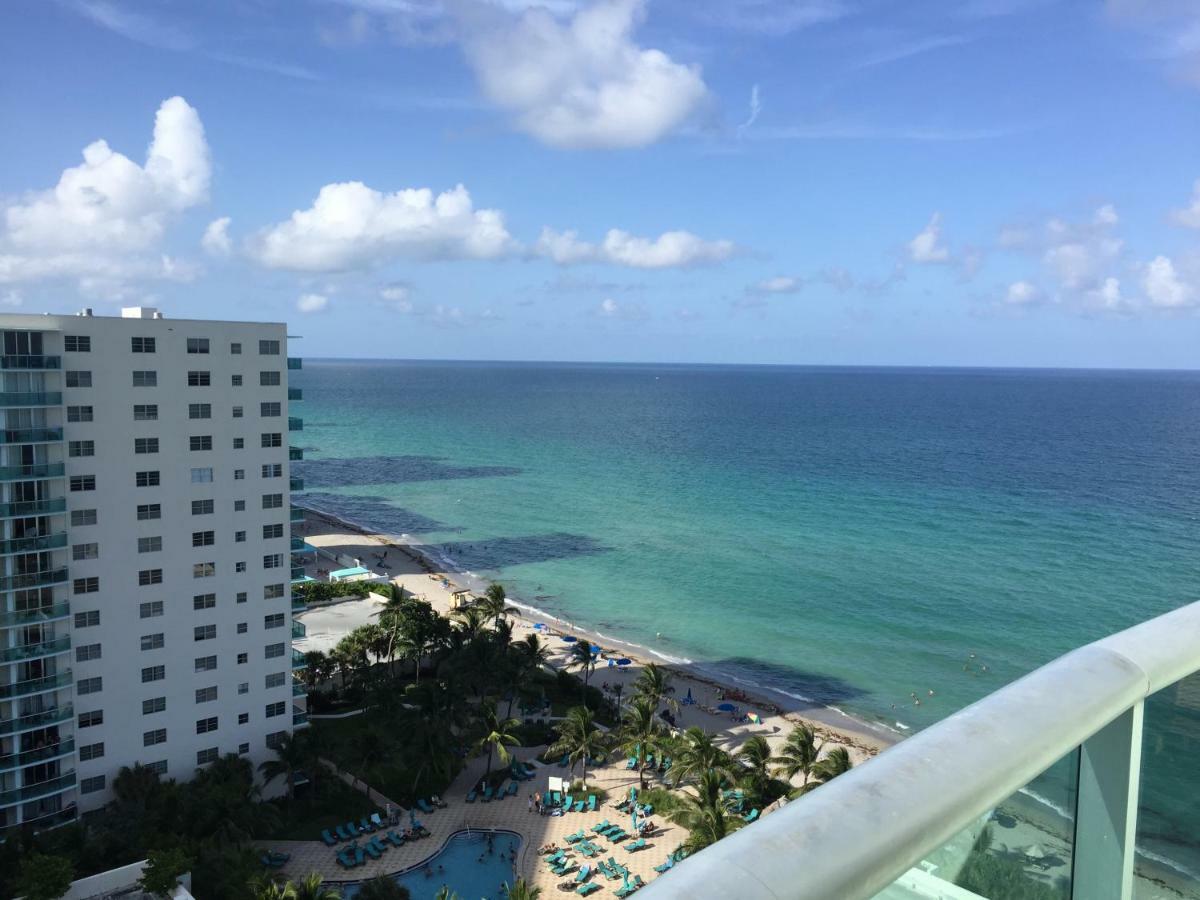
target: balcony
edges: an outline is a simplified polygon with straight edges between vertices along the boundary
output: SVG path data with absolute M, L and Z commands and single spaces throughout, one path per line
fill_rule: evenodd
M 292 432 L 303 431 L 303 419 L 298 417 L 288 417 L 288 430 Z
M 289 401 L 303 401 L 303 394 L 302 389 L 289 387 L 288 390 L 287 397 Z
M 289 482 L 289 490 L 293 492 L 303 491 L 305 489 L 304 484 L 304 479 L 299 477 L 290 477 Z
M 0 576 L 0 592 L 31 588 L 52 586 L 64 583 L 68 580 L 68 569 L 62 568 L 37 572 Z
M 308 716 L 307 712 L 297 706 L 294 706 L 292 719 L 294 727 L 308 726 Z
M 31 831 L 35 834 L 54 829 L 73 822 L 77 820 L 78 810 L 76 804 L 72 803 L 62 809 L 39 816 L 24 819 L 20 824 L 6 826 L 0 829 L 0 843 L 4 842 L 8 835 L 18 830 Z
M 71 646 L 70 635 L 65 635 L 56 639 L 7 648 L 0 650 L 0 663 L 22 662 L 40 658 L 63 654 L 69 652 Z
M 10 806 L 23 802 L 47 796 L 73 788 L 76 782 L 76 775 L 73 770 L 56 778 L 8 791 L 0 792 L 0 807 Z
M 308 606 L 307 602 L 301 597 L 294 594 L 291 602 L 292 612 L 301 612 L 307 610 Z
M 72 704 L 67 704 L 39 713 L 14 719 L 0 720 L 0 735 L 14 734 L 63 722 L 72 719 L 74 714 Z
M 307 632 L 306 627 L 303 622 L 297 621 L 292 621 L 292 636 L 293 640 L 299 640 L 307 637 Z
M 61 689 L 72 685 L 72 670 L 68 669 L 55 675 L 0 685 L 0 701 Z
M 50 463 L 10 466 L 0 466 L 0 482 L 54 478 L 63 477 L 65 469 L 65 463 Z
M 302 508 L 293 506 L 290 510 L 290 522 L 295 523 L 300 523 L 305 521 L 305 510 Z
M 294 681 L 292 687 L 293 696 L 299 698 L 307 698 L 307 690 L 301 683 Z
M 307 668 L 306 658 L 304 653 L 292 647 L 292 669 L 295 671 Z
M 14 429 L 0 430 L 0 444 L 9 445 L 59 442 L 63 439 L 63 432 L 61 428 L 27 428 L 25 429 Z
M 49 606 L 45 606 L 32 609 L 7 612 L 0 613 L 0 628 L 47 623 L 53 621 L 67 618 L 70 614 L 70 604 L 65 602 Z
M 305 579 L 305 567 L 302 565 L 291 567 L 291 578 L 293 582 Z
M 304 458 L 304 449 L 299 447 L 289 446 L 289 461 L 302 461 Z
M 40 355 L 17 354 L 15 355 L 0 355 L 0 369 L 7 370 L 57 370 L 61 368 L 61 360 L 60 356 Z
M 28 517 L 47 514 L 62 513 L 66 511 L 66 498 L 53 498 L 38 500 L 0 503 L 0 519 Z
M 67 543 L 68 534 L 64 532 L 55 534 L 15 538 L 0 541 L 0 556 L 22 553 L 65 548 Z
M 287 368 L 290 370 L 301 370 L 303 367 L 301 358 L 287 357 Z
M 0 407 L 31 407 L 60 406 L 62 402 L 62 392 L 0 392 Z
M 27 751 L 0 756 L 0 772 L 7 771 L 38 763 L 61 758 L 74 754 L 75 744 L 74 739 L 68 739 L 49 746 Z

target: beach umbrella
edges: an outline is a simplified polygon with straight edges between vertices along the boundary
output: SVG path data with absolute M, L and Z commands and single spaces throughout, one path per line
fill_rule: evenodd
M 600 646 L 592 644 L 590 648 L 593 655 L 596 655 L 602 652 L 602 648 Z
M 619 666 L 626 666 L 632 664 L 632 660 L 624 657 L 617 660 L 616 663 Z
M 761 718 L 758 714 L 754 713 L 749 713 L 748 716 L 749 721 L 754 724 L 761 724 Z
M 568 643 L 573 643 L 577 642 L 577 638 L 571 635 L 564 635 L 560 637 L 562 641 Z
M 533 625 L 533 628 L 537 630 L 542 630 L 546 628 L 545 623 L 538 622 Z
M 731 703 L 725 702 L 727 703 L 722 703 L 717 706 L 718 710 L 726 712 L 733 712 L 736 707 Z
M 1045 852 L 1041 846 L 1035 843 L 1026 849 L 1025 854 L 1028 857 L 1032 859 L 1041 859 L 1045 857 Z

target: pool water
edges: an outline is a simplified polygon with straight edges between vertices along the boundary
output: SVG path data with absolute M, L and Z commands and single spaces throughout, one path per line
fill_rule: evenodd
M 433 900 L 435 894 L 444 883 L 463 900 L 501 900 L 505 896 L 502 885 L 514 883 L 516 879 L 511 858 L 520 851 L 521 837 L 511 832 L 490 833 L 473 831 L 455 833 L 439 853 L 410 872 L 395 877 L 396 881 L 409 889 L 413 900 Z M 349 900 L 358 893 L 357 885 L 343 889 L 343 897 Z

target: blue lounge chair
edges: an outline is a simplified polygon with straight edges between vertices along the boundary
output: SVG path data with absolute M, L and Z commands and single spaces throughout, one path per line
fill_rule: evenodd
M 759 815 L 759 809 L 752 809 L 750 813 L 743 817 L 743 819 L 747 824 L 752 823 L 758 819 Z
M 563 809 L 566 811 L 570 811 L 573 803 L 572 795 L 568 794 L 563 798 L 562 803 Z
M 595 795 L 589 795 L 587 803 L 587 808 L 589 812 L 595 812 L 597 808 L 597 799 Z
M 660 874 L 664 873 L 672 868 L 675 863 L 673 856 L 669 856 L 664 863 L 654 867 L 654 870 Z
M 580 870 L 575 880 L 578 883 L 586 882 L 592 873 L 592 867 L 589 865 L 584 865 Z
M 493 788 L 488 784 L 485 788 L 484 793 L 482 798 L 482 802 L 490 802 L 493 797 Z
M 612 826 L 606 818 L 602 822 L 592 826 L 590 830 L 596 833 L 600 833 Z
M 434 808 L 423 798 L 417 798 L 416 803 L 417 807 L 424 813 L 428 814 L 434 812 Z
M 585 897 L 595 891 L 601 890 L 601 885 L 595 882 L 590 882 L 580 885 L 577 889 L 577 893 Z
M 339 838 L 344 841 L 348 841 L 352 839 L 356 833 L 349 830 L 345 824 L 336 826 L 336 832 Z
M 585 836 L 583 829 L 581 829 L 575 833 L 565 837 L 565 841 L 569 843 L 576 843 L 584 840 Z
M 561 792 L 557 791 L 551 791 L 551 806 L 556 807 L 561 806 L 562 802 L 562 796 Z
M 580 813 L 584 811 L 586 807 L 586 801 L 582 799 L 579 799 L 574 802 L 573 808 L 575 812 Z
M 632 770 L 636 768 L 638 762 L 636 757 L 630 757 L 628 761 L 626 766 L 627 770 Z
M 365 815 L 358 825 L 361 833 L 373 833 L 376 829 L 375 827 Z
M 477 792 L 474 788 L 466 795 L 466 803 L 475 803 L 477 796 Z
M 509 783 L 507 791 L 508 795 L 512 796 L 516 796 L 518 794 L 519 788 L 516 780 Z
M 572 872 L 577 868 L 577 864 L 571 861 L 567 861 L 557 866 L 552 868 L 553 873 L 558 877 L 562 877 Z
M 378 859 L 382 856 L 382 852 L 377 848 L 373 841 L 365 846 L 365 853 L 373 859 Z
M 369 817 L 371 822 L 375 825 L 377 829 L 382 829 L 385 825 L 379 813 L 374 811 Z
M 632 853 L 645 848 L 647 844 L 644 838 L 639 838 L 625 848 L 627 851 Z
M 321 834 L 321 837 L 324 843 L 328 846 L 334 846 L 338 843 L 338 839 L 333 836 L 328 829 L 324 829 Z
M 386 839 L 395 847 L 401 847 L 406 839 L 401 834 L 397 834 L 394 830 L 389 830 L 385 836 Z

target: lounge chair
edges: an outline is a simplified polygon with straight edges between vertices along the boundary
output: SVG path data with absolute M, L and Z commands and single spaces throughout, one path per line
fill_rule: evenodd
M 558 877 L 564 876 L 576 870 L 577 864 L 572 861 L 568 861 L 558 866 L 553 868 L 552 871 Z
M 349 830 L 345 824 L 336 826 L 335 830 L 339 838 L 344 841 L 349 841 L 355 836 L 356 832 Z
M 586 882 L 594 870 L 590 865 L 583 865 L 575 879 L 576 882 L 581 883 Z
M 600 861 L 597 865 L 597 869 L 609 880 L 614 880 L 620 876 L 604 861 Z
M 475 803 L 477 796 L 477 790 L 473 789 L 469 791 L 466 797 L 466 803 Z
M 565 837 L 565 841 L 569 843 L 576 843 L 584 840 L 585 836 L 583 829 L 581 829 L 575 833 Z
M 611 823 L 606 819 L 590 828 L 592 832 L 599 833 L 611 827 Z
M 353 856 L 347 857 L 346 850 L 336 855 L 336 860 L 338 864 L 347 869 L 354 867 Z
M 321 834 L 321 837 L 324 843 L 328 846 L 335 846 L 338 842 L 338 838 L 334 837 L 330 832 L 329 829 L 324 829 Z
M 597 808 L 597 799 L 595 795 L 589 795 L 587 803 L 587 808 L 589 812 L 595 812 Z
M 586 801 L 582 799 L 577 799 L 574 804 L 574 811 L 578 813 L 582 813 L 586 808 Z
M 625 848 L 627 851 L 632 853 L 645 848 L 647 844 L 644 838 L 639 838 Z
M 568 794 L 563 797 L 562 806 L 565 811 L 570 811 L 573 803 L 572 795 Z
M 595 891 L 601 890 L 601 885 L 595 882 L 589 882 L 578 886 L 577 893 L 582 896 L 586 896 Z
M 365 815 L 361 820 L 358 825 L 361 833 L 372 833 L 377 830 L 375 827 Z
M 636 768 L 638 761 L 636 757 L 630 757 L 628 761 L 626 766 L 627 770 L 632 770 Z
M 586 841 L 578 843 L 577 847 L 584 856 L 588 858 L 592 858 L 597 855 L 598 849 Z
M 493 797 L 493 788 L 488 784 L 485 788 L 484 793 L 481 801 L 486 803 L 491 801 Z
M 622 829 L 615 832 L 610 831 L 606 836 L 610 841 L 615 844 L 628 838 L 629 834 Z
M 424 813 L 428 814 L 434 812 L 434 808 L 423 798 L 417 798 L 416 803 L 417 807 Z
M 363 847 L 359 846 L 354 846 L 354 866 L 359 866 L 365 864 L 366 857 L 366 853 Z
M 562 802 L 562 796 L 561 792 L 557 791 L 551 791 L 551 806 L 556 807 L 561 806 Z
M 669 856 L 664 863 L 654 867 L 655 871 L 660 874 L 664 873 L 674 867 L 675 861 L 673 856 Z
M 371 856 L 372 859 L 378 859 L 382 856 L 382 852 L 376 846 L 373 842 L 366 845 L 364 849 L 366 854 Z
M 511 796 L 517 796 L 519 789 L 518 785 L 516 781 L 511 781 L 508 786 L 507 793 Z
M 759 815 L 759 809 L 752 809 L 750 813 L 743 817 L 743 819 L 747 824 L 752 823 L 758 819 Z
M 402 834 L 398 834 L 393 830 L 389 830 L 385 836 L 385 839 L 391 842 L 394 847 L 401 847 L 405 840 L 404 836 Z
M 379 829 L 383 828 L 385 824 L 377 811 L 370 815 L 370 821 Z

